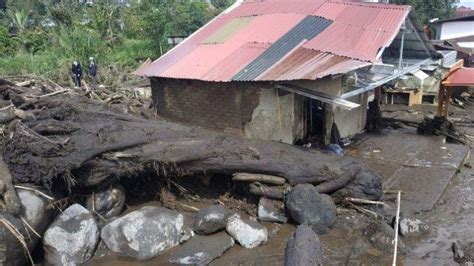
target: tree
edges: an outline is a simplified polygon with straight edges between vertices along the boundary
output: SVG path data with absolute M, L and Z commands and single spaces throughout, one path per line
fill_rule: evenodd
M 418 18 L 418 21 L 424 25 L 427 25 L 429 22 L 429 20 L 437 18 L 442 19 L 448 18 L 454 14 L 455 4 L 459 1 L 455 0 L 394 0 L 393 3 L 402 4 L 406 4 L 410 5 L 414 8 Z
M 211 4 L 216 8 L 219 13 L 226 9 L 227 8 L 235 2 L 234 0 L 210 0 Z

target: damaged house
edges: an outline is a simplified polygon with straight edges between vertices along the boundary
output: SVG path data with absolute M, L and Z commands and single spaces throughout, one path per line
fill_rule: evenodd
M 192 124 L 256 139 L 274 140 L 289 143 L 304 139 L 310 139 L 326 144 L 333 143 L 361 132 L 366 127 L 368 103 L 377 88 L 402 76 L 434 63 L 439 57 L 415 20 L 410 6 L 342 1 L 302 0 L 249 0 L 239 1 L 156 61 L 146 63 L 134 73 L 151 78 L 153 102 L 160 116 L 171 120 Z

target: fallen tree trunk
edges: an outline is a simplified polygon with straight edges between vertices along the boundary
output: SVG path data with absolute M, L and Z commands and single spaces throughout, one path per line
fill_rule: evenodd
M 216 173 L 230 175 L 237 173 L 263 174 L 284 177 L 290 184 L 307 183 L 317 184 L 343 176 L 355 176 L 362 167 L 348 158 L 322 153 L 318 151 L 272 141 L 251 140 L 210 131 L 196 127 L 190 127 L 161 120 L 150 120 L 126 114 L 111 106 L 91 100 L 81 95 L 68 92 L 62 95 L 52 95 L 48 97 L 38 97 L 36 101 L 22 107 L 29 112 L 34 108 L 34 115 L 10 124 L 9 130 L 11 138 L 4 139 L 4 158 L 14 178 L 20 182 L 29 182 L 44 185 L 49 189 L 57 177 L 66 180 L 69 186 L 94 186 L 113 177 L 135 176 L 139 172 L 152 170 L 163 177 L 172 174 Z

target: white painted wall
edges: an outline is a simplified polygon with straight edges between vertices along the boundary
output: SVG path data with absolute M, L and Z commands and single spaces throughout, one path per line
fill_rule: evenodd
M 440 39 L 443 40 L 468 36 L 470 36 L 474 35 L 474 21 L 457 21 L 453 22 L 446 22 L 441 25 L 441 30 Z

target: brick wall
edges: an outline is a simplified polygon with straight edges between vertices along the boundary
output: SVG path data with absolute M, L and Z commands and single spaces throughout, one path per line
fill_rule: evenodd
M 253 83 L 226 83 L 168 79 L 151 79 L 153 103 L 157 109 L 159 115 L 169 119 L 193 124 L 226 132 L 243 134 L 243 125 L 251 120 L 253 111 L 259 103 L 260 93 L 262 85 L 258 85 Z

